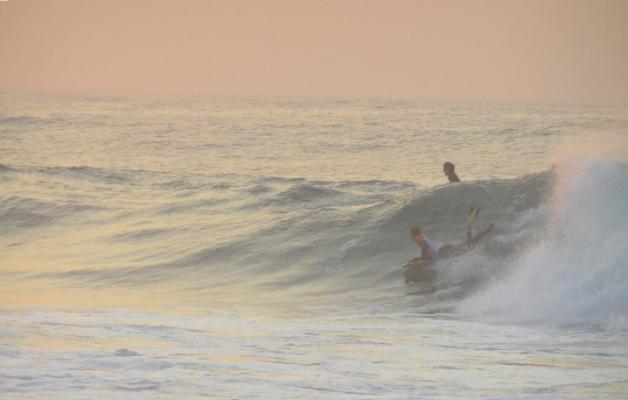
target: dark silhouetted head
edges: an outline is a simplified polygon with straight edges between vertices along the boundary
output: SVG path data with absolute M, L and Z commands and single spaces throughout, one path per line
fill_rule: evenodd
M 417 226 L 415 226 L 411 228 L 411 236 L 412 240 L 420 246 L 425 246 L 426 244 L 424 236 L 422 234 L 421 229 Z
M 455 171 L 455 166 L 453 163 L 449 162 L 445 162 L 443 165 L 443 170 L 444 174 L 448 177 L 450 183 L 451 182 L 460 182 L 460 180 L 457 175 Z
M 411 233 L 412 237 L 413 237 L 417 236 L 422 235 L 421 229 L 417 226 L 414 226 L 410 229 Z

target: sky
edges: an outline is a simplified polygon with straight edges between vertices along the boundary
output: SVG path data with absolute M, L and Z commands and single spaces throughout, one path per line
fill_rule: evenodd
M 0 90 L 11 91 L 111 94 L 197 94 L 273 97 L 374 98 L 386 99 L 485 102 L 628 104 L 628 0 L 516 0 L 405 1 L 401 0 L 222 0 L 8 0 L 0 2 Z

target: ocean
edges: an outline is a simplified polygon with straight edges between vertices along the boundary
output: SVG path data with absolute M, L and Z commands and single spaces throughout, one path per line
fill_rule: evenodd
M 615 399 L 628 397 L 628 110 L 577 106 L 461 105 L 365 100 L 278 100 L 184 97 L 161 98 L 0 94 L 0 399 Z M 464 241 L 464 223 L 470 206 L 482 207 L 476 231 L 494 222 L 497 230 L 466 255 L 437 262 L 431 279 L 405 284 L 402 265 L 421 253 L 408 232 L 416 224 L 432 239 L 448 243 Z M 448 184 L 441 167 L 445 161 L 454 162 L 462 183 Z

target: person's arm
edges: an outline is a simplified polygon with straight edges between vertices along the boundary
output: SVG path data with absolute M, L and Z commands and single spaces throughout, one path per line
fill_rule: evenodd
M 423 261 L 429 261 L 432 259 L 428 252 L 422 249 L 421 252 L 421 256 L 419 257 L 414 258 L 413 261 L 418 264 L 422 262 Z
M 432 256 L 429 253 L 427 246 L 420 246 L 421 250 L 421 255 L 419 258 L 419 260 L 426 261 L 432 260 Z

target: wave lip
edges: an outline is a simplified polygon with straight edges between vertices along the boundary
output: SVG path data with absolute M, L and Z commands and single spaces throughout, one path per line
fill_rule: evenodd
M 33 228 L 45 226 L 52 224 L 64 218 L 87 212 L 100 211 L 102 208 L 92 205 L 71 201 L 60 202 L 56 201 L 44 201 L 32 198 L 20 196 L 12 196 L 0 200 L 0 225 L 6 229 L 10 233 L 12 228 Z M 0 234 L 4 231 L 0 227 Z
M 4 164 L 0 164 L 0 172 L 4 172 L 15 171 L 14 169 Z
M 341 194 L 341 192 L 335 189 L 328 187 L 323 187 L 306 184 L 297 185 L 281 193 L 277 196 L 276 201 L 287 204 L 296 203 L 309 202 L 318 199 L 332 197 Z

